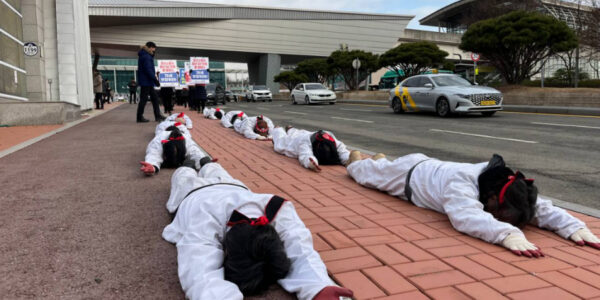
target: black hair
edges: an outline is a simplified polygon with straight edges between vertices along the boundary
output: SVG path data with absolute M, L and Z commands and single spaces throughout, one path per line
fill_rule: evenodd
M 157 47 L 155 43 L 151 41 L 148 41 L 145 45 L 147 46 L 145 47 L 151 48 L 155 48 Z
M 183 136 L 180 130 L 174 126 L 170 126 L 168 130 L 170 129 L 171 133 L 167 142 L 162 144 L 163 148 L 163 152 L 164 160 L 162 166 L 166 168 L 176 168 L 182 165 L 186 157 L 186 147 L 184 139 L 176 140 L 178 138 L 184 137 Z
M 235 115 L 231 117 L 230 122 L 232 124 L 234 124 L 235 120 L 238 118 L 238 114 L 233 114 Z
M 236 284 L 242 293 L 246 296 L 256 295 L 266 290 L 270 286 L 287 275 L 291 266 L 291 262 L 284 249 L 284 245 L 275 229 L 271 225 L 257 226 L 253 226 L 247 223 L 235 224 L 226 234 L 223 243 L 225 254 L 224 262 L 223 266 L 225 279 Z
M 216 111 L 214 114 L 217 119 L 221 119 L 223 115 L 221 111 Z
M 326 132 L 320 130 L 311 136 L 311 139 L 313 154 L 317 159 L 320 165 L 340 165 L 341 163 L 337 150 L 335 142 L 329 140 L 322 137 Z
M 531 221 L 535 214 L 535 207 L 538 191 L 532 180 L 525 180 L 525 176 L 521 172 L 514 173 L 510 168 L 506 167 L 501 156 L 494 154 L 494 156 L 488 165 L 478 177 L 479 199 L 484 206 L 484 210 L 493 214 L 498 220 L 509 223 L 517 227 L 521 228 Z M 500 191 L 509 181 L 509 176 L 517 176 L 516 180 L 508 186 L 504 194 L 504 200 L 502 204 L 498 204 Z M 493 205 L 489 205 L 490 199 L 494 199 Z
M 538 191 L 536 186 L 532 182 L 524 180 L 522 173 L 517 173 L 517 179 L 506 190 L 504 196 L 504 202 L 500 205 L 498 214 L 499 216 L 499 220 L 509 223 L 519 228 L 522 228 L 530 222 L 535 215 L 535 207 L 537 200 L 537 195 Z

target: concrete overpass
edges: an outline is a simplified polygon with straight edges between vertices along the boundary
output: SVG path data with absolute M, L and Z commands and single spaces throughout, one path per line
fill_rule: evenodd
M 279 90 L 279 85 L 271 80 L 280 72 L 281 64 L 295 64 L 307 58 L 326 57 L 332 52 L 340 48 L 340 44 L 347 44 L 350 49 L 359 49 L 380 54 L 393 47 L 413 16 L 409 15 L 374 14 L 277 8 L 162 1 L 138 0 L 119 1 L 115 0 L 89 0 L 89 17 L 92 48 L 98 48 L 103 55 L 135 57 L 139 46 L 148 41 L 155 41 L 159 47 L 156 58 L 186 59 L 190 56 L 207 56 L 214 60 L 248 63 L 250 82 L 267 85 L 273 90 Z

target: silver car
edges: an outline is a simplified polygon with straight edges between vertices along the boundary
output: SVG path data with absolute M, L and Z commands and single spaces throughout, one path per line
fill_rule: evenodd
M 418 75 L 406 79 L 390 91 L 389 103 L 391 108 L 397 113 L 416 111 L 432 111 L 437 113 L 441 117 L 446 117 L 456 113 L 480 113 L 485 116 L 491 116 L 497 111 L 502 110 L 502 105 L 503 97 L 501 92 L 493 88 L 481 86 L 473 85 L 468 81 L 456 75 L 444 74 L 429 74 L 427 75 Z

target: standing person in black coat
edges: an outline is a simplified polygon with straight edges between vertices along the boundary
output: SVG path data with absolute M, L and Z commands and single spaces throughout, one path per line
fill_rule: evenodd
M 131 80 L 128 84 L 129 92 L 129 104 L 136 104 L 137 102 L 137 89 L 138 85 L 134 78 L 131 78 Z
M 149 96 L 152 103 L 155 119 L 157 121 L 163 121 L 165 118 L 160 112 L 158 96 L 153 87 L 161 85 L 155 75 L 154 56 L 156 49 L 156 44 L 152 42 L 148 42 L 138 51 L 138 82 L 141 88 L 140 96 L 140 100 L 137 111 L 137 122 L 146 122 L 150 121 L 143 117 L 144 109 Z
M 189 106 L 190 110 L 197 110 L 198 105 L 197 101 L 197 97 L 195 85 L 194 86 L 193 84 L 189 86 Z
M 197 84 L 196 87 L 196 94 L 198 105 L 197 110 L 199 113 L 203 112 L 206 105 L 207 99 L 206 85 L 204 84 Z

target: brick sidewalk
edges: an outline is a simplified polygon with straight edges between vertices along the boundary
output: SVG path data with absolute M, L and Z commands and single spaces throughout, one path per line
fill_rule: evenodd
M 200 146 L 219 161 L 234 177 L 240 179 L 255 192 L 277 194 L 293 202 L 300 216 L 312 233 L 315 247 L 319 252 L 333 278 L 340 284 L 353 290 L 357 299 L 545 299 L 600 299 L 600 251 L 587 247 L 579 247 L 551 232 L 528 226 L 524 231 L 528 239 L 543 249 L 546 258 L 532 259 L 516 256 L 505 249 L 462 234 L 454 230 L 446 216 L 433 211 L 419 208 L 381 192 L 360 186 L 351 179 L 343 166 L 322 166 L 322 173 L 315 173 L 300 166 L 298 160 L 274 153 L 272 142 L 247 140 L 232 130 L 223 128 L 218 121 L 207 120 L 194 113 L 189 115 L 194 121 L 193 137 Z M 600 219 L 573 213 L 584 221 L 596 235 L 600 234 Z

